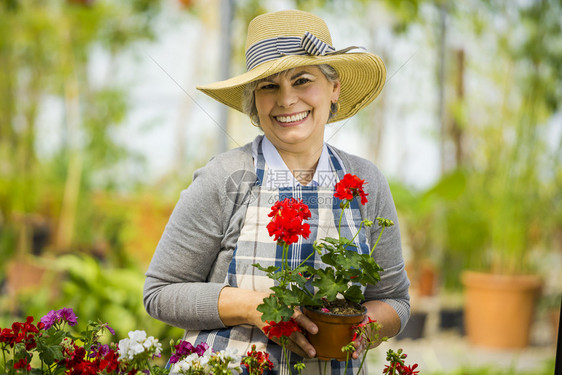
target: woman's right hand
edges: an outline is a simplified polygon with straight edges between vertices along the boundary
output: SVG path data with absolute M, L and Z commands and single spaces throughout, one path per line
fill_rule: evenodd
M 318 327 L 306 316 L 299 310 L 295 309 L 295 312 L 292 317 L 301 328 L 302 332 L 293 332 L 287 341 L 286 347 L 293 352 L 305 358 L 313 358 L 316 356 L 316 352 L 314 348 L 310 343 L 306 337 L 306 333 L 311 334 L 316 334 L 318 331 Z M 277 339 L 275 341 L 280 344 Z
M 231 326 L 243 324 L 250 324 L 262 330 L 267 324 L 261 320 L 262 314 L 257 310 L 257 306 L 263 303 L 263 299 L 269 296 L 271 293 L 254 291 L 231 287 L 224 287 L 219 296 L 219 315 L 221 319 L 226 326 Z M 293 332 L 289 338 L 286 347 L 290 350 L 303 357 L 308 358 L 312 358 L 316 356 L 316 351 L 306 338 L 305 333 L 314 334 L 318 333 L 318 327 L 307 317 L 300 310 L 295 310 L 293 317 L 301 328 L 303 332 Z M 279 339 L 273 338 L 271 339 L 280 345 Z
M 306 337 L 306 333 L 315 334 L 318 332 L 318 327 L 306 316 L 299 310 L 296 309 L 292 317 L 297 323 L 303 332 L 294 332 L 289 336 L 286 344 L 286 348 L 304 358 L 313 358 L 316 356 L 316 352 L 314 348 L 310 343 Z M 256 320 L 257 324 L 253 324 L 263 331 L 266 324 L 261 319 L 261 313 L 256 310 L 257 314 Z M 282 344 L 278 338 L 272 337 L 270 339 L 280 345 Z

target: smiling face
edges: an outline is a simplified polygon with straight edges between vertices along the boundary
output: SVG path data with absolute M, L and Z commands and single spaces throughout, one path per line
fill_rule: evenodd
M 280 152 L 285 151 L 295 153 L 318 151 L 323 144 L 324 128 L 328 120 L 331 103 L 336 102 L 339 96 L 340 86 L 339 82 L 330 82 L 317 66 L 303 66 L 267 78 L 259 82 L 255 90 L 255 103 L 261 127 L 265 135 Z

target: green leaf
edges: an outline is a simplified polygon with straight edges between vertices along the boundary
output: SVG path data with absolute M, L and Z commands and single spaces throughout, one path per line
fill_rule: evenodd
M 275 298 L 277 298 L 279 302 L 277 303 L 280 305 L 285 305 L 289 306 L 298 305 L 298 301 L 295 297 L 291 290 L 288 288 L 280 286 L 275 286 L 271 288 L 269 288 L 273 291 Z
M 52 345 L 48 346 L 44 346 L 40 348 L 38 346 L 38 351 L 40 352 L 39 356 L 44 363 L 45 361 L 45 364 L 50 365 L 54 363 L 55 361 L 64 359 L 63 358 L 62 351 L 62 347 L 59 345 Z
M 363 254 L 365 255 L 361 260 L 360 268 L 362 271 L 361 282 L 363 285 L 370 284 L 375 285 L 380 279 L 380 273 L 384 270 L 367 254 Z
M 320 296 L 316 295 L 314 296 L 310 296 L 309 294 L 302 292 L 299 297 L 300 301 L 300 306 L 320 306 L 321 304 L 321 300 Z
M 322 254 L 321 260 L 326 264 L 335 267 L 337 267 L 339 263 L 338 262 L 339 260 L 337 254 L 333 253 L 327 253 L 323 255 Z
M 262 313 L 261 321 L 273 321 L 277 322 L 288 319 L 293 315 L 294 311 L 290 308 L 281 302 L 275 295 L 272 295 L 263 299 L 264 303 L 257 306 L 257 310 Z
M 343 293 L 344 297 L 348 300 L 358 303 L 362 301 L 364 298 L 363 292 L 362 294 L 361 289 L 358 285 L 352 285 L 348 290 Z
M 340 240 L 340 244 L 341 244 L 343 248 L 353 247 L 357 247 L 352 241 L 345 237 L 341 237 Z
M 259 264 L 253 264 L 251 265 L 262 271 L 269 274 L 269 273 L 273 273 L 279 270 L 281 268 L 275 266 L 263 267 Z
M 329 237 L 325 237 L 327 238 L 323 238 L 323 242 L 324 241 L 331 244 L 336 245 L 336 246 L 340 244 L 340 240 L 335 238 Z
M 351 250 L 347 250 L 342 253 L 330 253 L 324 254 L 321 258 L 323 262 L 338 269 L 346 269 L 359 268 L 361 265 L 361 260 L 360 255 L 355 251 Z
M 303 266 L 297 269 L 293 272 L 292 283 L 293 281 L 294 285 L 301 289 L 305 288 L 307 281 L 308 283 L 308 278 L 303 275 L 307 275 L 307 270 L 306 272 L 307 267 Z
M 325 297 L 329 300 L 335 300 L 338 294 L 346 290 L 347 286 L 347 283 L 341 281 L 337 281 L 335 277 L 334 270 L 331 268 L 327 268 L 318 270 L 317 277 L 313 280 L 312 285 L 319 288 L 318 294 Z
M 40 343 L 47 346 L 50 345 L 59 345 L 66 336 L 66 332 L 58 330 L 57 330 L 53 327 L 51 327 L 47 332 L 38 343 L 38 346 Z

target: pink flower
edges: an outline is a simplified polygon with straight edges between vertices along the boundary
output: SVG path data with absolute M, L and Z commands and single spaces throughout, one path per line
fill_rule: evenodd
M 207 343 L 203 342 L 198 345 L 195 348 L 190 342 L 182 340 L 178 344 L 174 346 L 175 351 L 170 358 L 170 363 L 175 363 L 179 362 L 182 358 L 194 353 L 201 357 L 209 349 L 209 345 Z
M 75 314 L 72 309 L 73 308 L 65 308 L 58 310 L 58 311 L 60 315 L 60 319 L 67 322 L 70 326 L 73 326 L 77 324 L 77 318 Z
M 65 322 L 72 326 L 77 325 L 77 318 L 72 309 L 73 308 L 64 308 L 59 310 L 52 310 L 46 315 L 41 318 L 41 321 L 44 325 L 44 329 L 46 330 L 56 324 Z

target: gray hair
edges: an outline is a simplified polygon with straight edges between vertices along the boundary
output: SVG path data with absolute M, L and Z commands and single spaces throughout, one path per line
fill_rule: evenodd
M 259 126 L 259 119 L 255 102 L 255 97 L 254 92 L 259 83 L 268 78 L 264 78 L 259 80 L 253 81 L 247 84 L 244 88 L 242 96 L 242 110 L 249 116 L 252 123 Z M 324 75 L 328 81 L 334 83 L 339 80 L 339 74 L 333 67 L 327 64 L 322 64 L 320 65 L 316 65 Z M 331 103 L 329 118 L 330 119 L 334 116 L 338 108 L 338 103 Z M 293 68 L 273 75 L 273 77 L 289 72 L 295 68 Z

